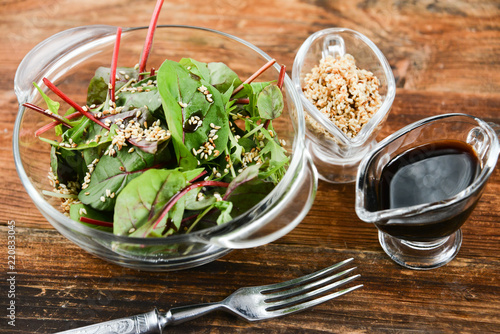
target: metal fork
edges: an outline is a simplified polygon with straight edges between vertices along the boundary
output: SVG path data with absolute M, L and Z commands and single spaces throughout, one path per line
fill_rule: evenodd
M 228 311 L 248 321 L 262 320 L 290 314 L 301 311 L 345 294 L 363 286 L 358 285 L 333 292 L 337 288 L 358 278 L 359 274 L 340 279 L 356 269 L 355 267 L 338 272 L 336 270 L 354 260 L 350 258 L 326 268 L 305 276 L 280 283 L 261 286 L 240 288 L 221 302 L 200 304 L 188 306 L 175 307 L 164 313 L 160 313 L 156 309 L 150 312 L 125 318 L 119 319 L 61 332 L 58 334 L 109 334 L 113 333 L 128 334 L 146 334 L 161 333 L 165 327 L 179 324 L 217 310 Z

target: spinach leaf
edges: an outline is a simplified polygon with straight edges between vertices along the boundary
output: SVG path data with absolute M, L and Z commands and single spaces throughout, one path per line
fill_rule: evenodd
M 108 84 L 110 81 L 110 75 L 111 69 L 104 67 L 99 67 L 96 71 L 94 76 L 91 80 L 88 87 L 87 94 L 87 105 L 91 105 L 95 104 L 98 105 L 103 103 L 106 101 L 108 90 Z M 130 79 L 138 77 L 138 71 L 134 68 L 122 67 L 118 67 L 116 73 L 117 78 L 115 88 L 117 90 L 127 83 Z
M 200 62 L 195 60 L 191 58 L 184 58 L 179 61 L 179 64 L 183 66 L 187 70 L 191 73 L 197 76 L 199 78 L 195 78 L 198 80 L 202 79 L 207 82 L 210 82 L 210 72 L 206 63 Z
M 51 159 L 51 167 L 54 174 L 58 179 L 60 183 L 67 184 L 68 181 L 78 181 L 83 180 L 85 174 L 87 170 L 86 165 L 80 153 L 55 146 L 51 146 L 51 151 L 50 155 Z
M 256 104 L 258 109 L 259 114 L 262 119 L 267 119 L 271 120 L 279 117 L 283 111 L 284 105 L 283 97 L 281 91 L 277 86 L 273 85 L 268 85 L 262 89 L 262 90 L 258 95 Z
M 259 202 L 265 198 L 275 187 L 274 183 L 264 181 L 258 178 L 255 178 L 241 184 L 233 190 L 227 198 L 226 201 L 233 203 L 233 206 L 231 214 L 236 217 L 244 213 L 249 210 Z
M 79 120 L 74 123 L 73 127 L 65 131 L 62 135 L 62 140 L 66 142 L 69 142 L 70 140 L 75 143 L 80 143 L 93 123 L 91 120 L 86 117 L 81 117 Z
M 163 234 L 170 234 L 179 229 L 181 223 L 184 210 L 184 203 L 181 198 L 162 220 L 153 231 L 153 226 L 161 214 L 162 210 L 171 198 L 186 186 L 187 182 L 186 175 L 177 170 L 157 170 L 153 169 L 147 171 L 129 183 L 120 194 L 117 199 L 114 218 L 114 233 L 118 235 L 149 236 L 160 236 Z
M 218 201 L 213 204 L 213 207 L 219 210 L 221 212 L 220 213 L 217 219 L 217 225 L 221 225 L 226 223 L 232 220 L 231 214 L 233 206 L 233 202 L 223 201 Z
M 33 84 L 40 94 L 44 100 L 47 106 L 48 110 L 55 114 L 58 114 L 60 103 L 55 101 L 54 101 L 47 96 L 35 82 L 33 82 Z
M 38 85 L 34 82 L 32 83 L 41 95 L 45 102 L 47 106 L 48 110 L 55 114 L 59 114 L 60 103 L 56 101 L 54 101 L 44 93 Z M 58 124 L 60 125 L 55 126 L 55 132 L 56 136 L 60 136 L 63 132 L 62 125 Z M 69 114 L 69 111 L 74 108 L 70 108 L 70 109 L 66 114 L 65 116 Z
M 134 90 L 122 90 L 117 96 L 116 104 L 129 109 L 133 109 L 145 107 L 158 118 L 163 118 L 164 117 L 161 109 L 162 105 L 161 99 L 157 87 L 154 83 L 156 80 L 156 75 L 145 79 L 133 85 Z
M 160 94 L 162 98 L 165 115 L 172 138 L 179 164 L 182 168 L 189 169 L 197 166 L 197 160 L 192 153 L 193 149 L 198 150 L 209 142 L 209 135 L 215 125 L 220 127 L 217 132 L 217 136 L 212 139 L 214 148 L 211 155 L 204 155 L 203 160 L 209 161 L 219 156 L 225 147 L 227 143 L 229 129 L 228 118 L 221 95 L 214 87 L 200 79 L 194 78 L 183 66 L 167 59 L 158 70 L 158 82 Z M 199 123 L 194 127 L 189 122 L 193 116 L 199 117 Z M 199 90 L 203 85 L 208 93 L 212 94 L 210 98 Z
M 260 93 L 263 89 L 271 84 L 271 82 L 253 82 L 249 84 L 244 84 L 244 88 L 233 97 L 236 99 L 246 97 L 248 97 L 249 101 L 248 105 L 243 106 L 244 110 L 252 117 L 260 117 L 257 106 L 258 97 Z
M 75 203 L 70 206 L 70 218 L 75 221 L 79 222 L 84 225 L 100 230 L 111 232 L 114 231 L 112 227 L 99 226 L 82 222 L 80 221 L 80 217 L 85 217 L 102 221 L 112 222 L 112 216 L 105 212 L 95 210 L 88 206 L 81 203 Z
M 113 210 L 118 195 L 130 181 L 138 176 L 148 169 L 170 160 L 170 155 L 166 145 L 162 145 L 156 154 L 147 153 L 139 149 L 135 149 L 132 153 L 125 148 L 117 151 L 115 156 L 104 155 L 95 166 L 95 170 L 92 174 L 88 187 L 80 192 L 79 197 L 81 202 L 88 205 L 97 210 L 108 211 Z
M 224 93 L 230 89 L 232 90 L 240 85 L 242 82 L 236 73 L 232 70 L 225 64 L 221 62 L 212 62 L 207 65 L 210 75 L 210 80 L 206 80 L 220 92 Z

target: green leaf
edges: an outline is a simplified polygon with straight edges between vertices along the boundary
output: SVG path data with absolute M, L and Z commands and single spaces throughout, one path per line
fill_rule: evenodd
M 249 210 L 266 197 L 275 187 L 274 183 L 270 182 L 266 182 L 257 178 L 253 178 L 255 179 L 248 180 L 248 182 L 243 183 L 234 189 L 226 199 L 226 201 L 233 203 L 232 216 L 236 217 L 244 213 Z
M 232 70 L 225 64 L 221 62 L 212 62 L 208 64 L 208 68 L 210 75 L 210 80 L 206 80 L 220 92 L 224 93 L 229 90 L 232 92 L 233 89 L 239 86 L 242 82 L 236 73 Z
M 215 208 L 221 211 L 217 219 L 217 225 L 221 225 L 226 223 L 232 220 L 231 213 L 233 207 L 233 203 L 232 202 L 224 201 L 218 201 L 213 204 L 214 208 Z
M 278 118 L 281 114 L 283 110 L 284 106 L 283 97 L 281 91 L 277 86 L 273 85 L 269 85 L 264 88 L 259 94 L 257 100 L 257 106 L 259 114 L 262 119 L 270 119 L 270 120 Z
M 69 142 L 70 138 L 73 142 L 77 143 L 80 143 L 87 133 L 88 129 L 92 126 L 93 122 L 89 119 L 87 117 L 83 117 L 74 123 L 73 127 L 65 131 L 62 135 L 62 141 Z
M 51 167 L 54 174 L 58 179 L 61 183 L 66 184 L 70 181 L 82 181 L 87 170 L 86 165 L 80 153 L 56 146 L 52 146 L 50 155 L 51 159 Z
M 184 58 L 179 61 L 179 64 L 183 66 L 187 70 L 198 77 L 199 78 L 195 78 L 198 80 L 202 79 L 207 82 L 210 82 L 210 72 L 206 63 L 200 62 L 195 60 L 191 58 Z
M 52 113 L 57 114 L 59 113 L 60 103 L 56 101 L 54 101 L 47 96 L 35 82 L 33 82 L 33 84 L 41 95 L 45 102 L 47 106 L 48 110 L 50 110 Z M 62 125 L 57 125 L 55 128 L 55 132 L 56 136 L 60 136 L 62 133 Z M 69 110 L 66 114 L 67 115 L 69 114 Z M 70 110 L 72 109 L 74 108 L 70 108 Z
M 161 108 L 162 104 L 161 98 L 157 86 L 153 83 L 157 80 L 156 75 L 145 79 L 133 85 L 132 87 L 139 88 L 140 86 L 140 91 L 135 91 L 123 90 L 117 94 L 116 104 L 130 109 L 144 108 L 146 105 L 148 110 L 158 118 L 164 118 L 164 116 Z
M 34 82 L 33 83 L 33 84 L 41 95 L 45 102 L 47 106 L 48 110 L 55 114 L 58 114 L 59 110 L 60 104 L 59 102 L 54 101 L 47 96 L 38 85 Z
M 253 82 L 249 84 L 244 84 L 244 88 L 233 97 L 236 99 L 241 98 L 248 97 L 249 103 L 243 107 L 251 117 L 260 117 L 257 106 L 258 96 L 263 89 L 271 84 L 271 82 Z
M 198 150 L 209 141 L 208 137 L 214 124 L 220 127 L 216 139 L 213 139 L 214 145 L 220 153 L 226 147 L 229 129 L 228 118 L 221 95 L 214 87 L 203 81 L 193 77 L 189 71 L 179 64 L 167 59 L 158 70 L 158 85 L 168 126 L 171 132 L 177 158 L 180 166 L 187 170 L 197 166 L 197 160 L 193 154 L 193 149 Z M 188 123 L 192 116 L 197 116 L 203 124 L 194 126 Z M 220 156 L 213 149 L 212 154 L 202 159 L 208 161 Z M 210 101 L 204 93 L 198 89 L 203 86 L 207 89 L 207 94 L 211 94 Z
M 108 84 L 110 81 L 110 75 L 111 69 L 104 67 L 99 67 L 96 71 L 94 76 L 91 80 L 87 92 L 87 105 L 91 105 L 94 104 L 98 105 L 104 103 L 107 98 L 108 88 Z M 117 78 L 115 88 L 117 90 L 127 83 L 130 79 L 138 77 L 138 71 L 134 68 L 122 67 L 118 67 L 116 73 Z
M 80 217 L 84 217 L 108 222 L 112 222 L 112 216 L 108 214 L 101 211 L 97 211 L 90 207 L 81 203 L 75 203 L 70 206 L 70 218 L 75 221 L 87 226 L 91 227 L 95 229 L 111 232 L 113 231 L 113 228 L 111 227 L 100 226 L 83 222 L 80 221 Z
M 118 235 L 128 235 L 141 236 L 145 233 L 156 236 L 161 236 L 166 227 L 168 229 L 178 230 L 182 219 L 183 209 L 183 201 L 179 201 L 169 212 L 167 216 L 163 218 L 155 230 L 148 232 L 155 223 L 161 214 L 162 210 L 171 198 L 186 186 L 187 182 L 186 177 L 182 172 L 175 170 L 156 170 L 152 169 L 147 171 L 129 183 L 120 194 L 117 199 L 114 218 L 114 233 Z
M 136 149 L 130 154 L 126 148 L 117 151 L 115 156 L 104 155 L 95 166 L 95 170 L 92 174 L 88 188 L 82 190 L 79 195 L 79 198 L 82 203 L 89 205 L 96 210 L 109 211 L 113 210 L 116 200 L 116 198 L 129 182 L 137 177 L 150 168 L 154 166 L 170 160 L 170 156 L 165 145 L 160 149 L 157 155 L 144 152 L 140 149 Z M 109 195 L 114 193 L 114 197 Z

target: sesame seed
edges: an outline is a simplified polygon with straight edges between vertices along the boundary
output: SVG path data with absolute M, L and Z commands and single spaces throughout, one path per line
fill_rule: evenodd
M 131 147 L 128 151 L 128 153 L 130 153 L 134 152 L 134 147 Z
M 104 196 L 101 196 L 100 199 L 100 201 L 105 202 L 106 200 Z

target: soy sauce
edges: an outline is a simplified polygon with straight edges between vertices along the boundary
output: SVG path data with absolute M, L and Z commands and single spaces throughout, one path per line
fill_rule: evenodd
M 480 161 L 473 148 L 469 145 L 460 141 L 450 140 L 434 142 L 413 148 L 393 158 L 383 169 L 378 184 L 377 194 L 379 210 L 401 208 L 421 204 L 437 202 L 451 198 L 472 184 L 480 172 Z M 426 241 L 446 236 L 456 231 L 465 221 L 473 209 L 474 205 L 463 212 L 436 213 L 435 217 L 436 221 L 430 222 L 420 222 L 416 220 L 399 224 L 376 224 L 380 229 L 391 235 L 409 240 Z M 447 216 L 444 220 L 439 217 Z

